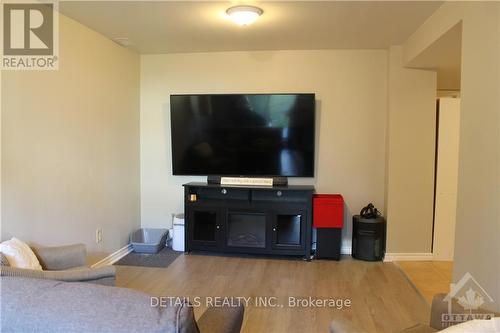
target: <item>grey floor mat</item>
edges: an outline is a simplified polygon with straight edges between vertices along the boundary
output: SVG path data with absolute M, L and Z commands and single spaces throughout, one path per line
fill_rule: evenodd
M 138 253 L 132 252 L 127 255 L 114 264 L 115 265 L 133 266 L 152 267 L 168 267 L 182 252 L 173 251 L 171 248 L 166 247 L 156 254 L 150 254 Z

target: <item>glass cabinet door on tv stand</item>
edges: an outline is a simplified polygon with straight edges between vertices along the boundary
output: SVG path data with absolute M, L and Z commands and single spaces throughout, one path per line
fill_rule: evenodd
M 189 213 L 189 217 L 190 224 L 188 228 L 188 236 L 193 247 L 196 248 L 199 246 L 202 248 L 211 247 L 217 248 L 219 245 L 221 231 L 220 216 L 219 209 L 198 208 L 200 209 L 194 209 Z

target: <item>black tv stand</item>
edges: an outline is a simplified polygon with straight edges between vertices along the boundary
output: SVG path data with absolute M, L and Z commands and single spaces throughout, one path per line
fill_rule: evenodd
M 229 253 L 301 256 L 309 261 L 311 253 L 312 215 L 312 198 L 314 191 L 314 186 L 229 186 L 217 184 L 197 183 L 189 183 L 184 185 L 185 191 L 185 252 L 196 250 Z
M 282 177 L 278 176 L 276 177 L 257 177 L 260 178 L 272 178 L 273 180 L 273 186 L 287 186 L 288 184 L 288 178 L 286 177 Z M 220 185 L 222 176 L 208 176 L 207 179 L 207 183 L 210 184 L 215 184 Z M 253 178 L 251 177 L 246 177 L 240 176 L 238 177 L 245 178 Z

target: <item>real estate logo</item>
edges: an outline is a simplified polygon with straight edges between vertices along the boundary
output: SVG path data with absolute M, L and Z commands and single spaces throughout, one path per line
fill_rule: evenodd
M 2 55 L 1 68 L 4 70 L 58 70 L 58 10 L 56 1 L 31 2 L 17 1 L 4 1 L 1 8 L 2 12 L 1 15 L 3 20 L 2 29 Z
M 443 328 L 471 320 L 476 319 L 488 320 L 494 317 L 494 313 L 490 313 L 481 309 L 481 307 L 485 307 L 488 303 L 493 304 L 494 300 L 476 280 L 470 273 L 466 273 L 457 284 L 453 283 L 450 286 L 450 291 L 443 300 L 443 302 L 448 302 L 448 312 L 443 314 L 441 319 Z

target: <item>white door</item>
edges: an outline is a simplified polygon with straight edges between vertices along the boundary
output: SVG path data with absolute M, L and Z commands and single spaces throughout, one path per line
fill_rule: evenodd
M 438 135 L 437 158 L 436 187 L 436 200 L 434 222 L 434 239 L 433 246 L 434 260 L 442 260 L 449 261 L 453 260 L 455 233 L 455 223 L 456 219 L 458 164 L 459 142 L 460 112 L 460 98 L 441 98 L 439 101 L 439 122 Z

